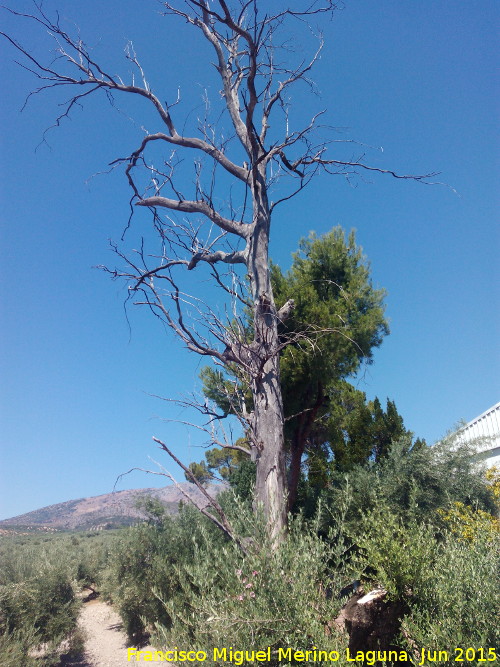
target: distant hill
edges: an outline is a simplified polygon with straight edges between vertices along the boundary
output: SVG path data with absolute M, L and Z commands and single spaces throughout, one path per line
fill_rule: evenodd
M 175 484 L 158 489 L 152 488 L 119 491 L 94 497 L 71 500 L 46 507 L 8 519 L 0 521 L 0 534 L 5 529 L 21 528 L 35 531 L 39 530 L 52 532 L 58 530 L 99 530 L 130 525 L 142 519 L 147 518 L 144 512 L 137 508 L 137 502 L 148 497 L 156 498 L 164 505 L 170 514 L 177 514 L 179 502 L 189 502 Z M 206 506 L 208 501 L 194 485 L 188 482 L 183 482 L 178 485 L 202 506 Z M 214 484 L 209 484 L 206 491 L 214 498 L 224 487 Z

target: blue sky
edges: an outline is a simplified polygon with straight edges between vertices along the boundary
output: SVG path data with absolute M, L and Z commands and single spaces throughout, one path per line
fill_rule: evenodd
M 323 22 L 326 47 L 313 76 L 320 93 L 316 98 L 300 87 L 293 96 L 299 119 L 324 108 L 329 124 L 346 130 L 342 135 L 384 150 L 367 149 L 367 162 L 404 173 L 442 172 L 439 179 L 453 187 L 421 185 L 381 176 L 360 179 L 352 186 L 341 177 L 319 177 L 304 193 L 275 211 L 272 234 L 272 257 L 286 269 L 299 239 L 313 229 L 320 235 L 338 224 L 357 231 L 357 237 L 371 263 L 373 283 L 389 291 L 386 301 L 391 333 L 356 383 L 368 396 L 394 399 L 409 428 L 429 442 L 437 440 L 460 419 L 470 420 L 499 400 L 498 141 L 498 85 L 494 79 L 499 4 L 491 0 L 382 0 L 348 0 L 332 21 Z M 107 239 L 118 240 L 127 218 L 130 195 L 123 172 L 91 177 L 136 146 L 142 122 L 152 131 L 154 120 L 141 104 L 118 100 L 122 113 L 111 110 L 103 98 L 90 99 L 40 145 L 44 129 L 53 123 L 64 95 L 37 96 L 19 113 L 27 92 L 34 86 L 32 75 L 13 64 L 17 54 L 4 41 L 0 43 L 4 94 L 0 103 L 2 131 L 0 268 L 3 288 L 0 297 L 1 484 L 0 519 L 65 500 L 111 492 L 117 475 L 133 467 L 155 467 L 147 457 L 160 457 L 150 437 L 162 437 L 185 462 L 203 458 L 200 433 L 161 419 L 188 416 L 149 395 L 176 396 L 200 389 L 197 375 L 203 362 L 190 354 L 145 311 L 129 308 L 130 330 L 123 310 L 124 286 L 91 267 L 114 263 Z M 204 90 L 217 94 L 206 45 L 182 23 L 157 15 L 155 0 L 45 1 L 47 13 L 58 7 L 62 16 L 73 21 L 113 71 L 128 72 L 122 49 L 131 38 L 153 85 L 162 98 L 173 99 L 180 85 L 184 99 L 179 114 L 198 105 Z M 3 14 L 3 27 L 39 55 L 52 48 L 46 34 Z M 134 473 L 120 482 L 119 489 L 163 484 L 160 478 Z M 15 9 L 29 9 L 30 2 L 17 0 Z M 296 48 L 313 49 L 314 42 L 303 42 Z M 161 460 L 181 480 L 173 464 Z

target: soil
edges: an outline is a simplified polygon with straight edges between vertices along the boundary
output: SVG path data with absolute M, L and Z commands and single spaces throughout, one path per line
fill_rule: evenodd
M 127 648 L 133 646 L 128 639 L 123 629 L 121 618 L 113 608 L 104 602 L 96 599 L 84 603 L 79 620 L 79 628 L 83 631 L 85 638 L 85 646 L 84 653 L 79 660 L 60 663 L 66 667 L 123 667 L 133 665 L 135 660 L 127 661 Z M 143 646 L 140 650 L 146 650 L 155 651 L 152 646 Z

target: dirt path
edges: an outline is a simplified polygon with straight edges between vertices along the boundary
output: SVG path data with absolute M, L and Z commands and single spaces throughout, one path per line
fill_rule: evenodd
M 127 647 L 131 645 L 123 629 L 123 625 L 120 617 L 110 606 L 99 600 L 94 600 L 84 604 L 79 619 L 79 626 L 85 634 L 85 652 L 82 660 L 72 664 L 76 667 L 123 667 L 138 664 L 133 660 L 127 661 Z M 155 650 L 150 646 L 144 646 L 141 650 Z M 162 662 L 163 666 L 170 664 Z M 147 664 L 155 664 L 150 662 Z

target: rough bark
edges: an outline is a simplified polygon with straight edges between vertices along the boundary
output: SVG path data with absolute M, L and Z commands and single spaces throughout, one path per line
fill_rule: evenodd
M 268 252 L 270 224 L 270 214 L 265 183 L 265 168 L 261 167 L 253 170 L 254 231 L 249 241 L 247 266 L 253 303 L 254 335 L 253 347 L 258 351 L 252 360 L 252 389 L 254 412 L 250 441 L 255 452 L 256 472 L 255 502 L 263 509 L 273 536 L 278 537 L 286 528 L 286 481 L 284 451 L 284 419 L 279 364 L 278 315 L 274 300 L 270 276 Z

